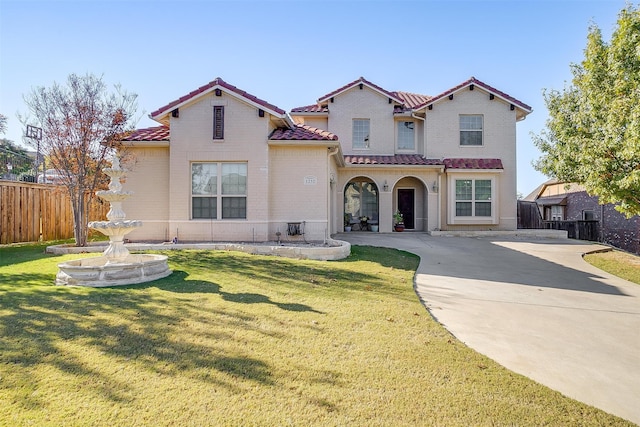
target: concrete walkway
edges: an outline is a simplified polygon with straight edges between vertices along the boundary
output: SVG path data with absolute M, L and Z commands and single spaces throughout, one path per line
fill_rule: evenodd
M 415 279 L 416 292 L 429 312 L 455 336 L 470 347 L 510 369 L 575 399 L 640 424 L 640 286 L 617 278 L 591 266 L 582 259 L 581 254 L 603 247 L 581 241 L 548 239 L 524 240 L 516 237 L 478 238 L 448 237 L 432 237 L 425 233 L 342 233 L 335 238 L 359 245 L 392 247 L 418 254 L 421 260 Z

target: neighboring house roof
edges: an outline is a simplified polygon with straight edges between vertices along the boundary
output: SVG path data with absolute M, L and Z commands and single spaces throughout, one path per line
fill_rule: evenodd
M 566 205 L 567 203 L 567 197 L 566 195 L 564 196 L 558 196 L 548 197 L 538 198 L 538 199 L 534 201 L 539 205 L 549 206 L 550 205 Z
M 322 103 L 327 101 L 331 98 L 356 86 L 362 84 L 399 103 L 403 103 L 402 99 L 398 97 L 397 93 L 390 92 L 382 88 L 367 80 L 363 77 L 360 78 L 338 89 L 323 96 L 318 99 L 318 104 L 322 104 Z
M 492 94 L 508 102 L 517 106 L 527 114 L 532 112 L 532 108 L 528 105 L 505 93 L 473 77 L 464 82 L 438 95 L 431 98 L 424 103 L 415 107 L 415 109 L 421 109 L 433 104 L 438 101 L 472 85 L 480 87 Z
M 541 184 L 528 195 L 521 200 L 528 201 L 536 201 L 546 188 L 549 185 L 558 183 L 560 182 L 556 179 L 553 179 L 553 178 Z
M 320 129 L 308 126 L 309 125 L 298 125 L 293 128 L 279 128 L 273 131 L 269 138 L 271 140 L 313 140 L 336 141 L 338 140 L 338 136 L 330 132 Z
M 169 141 L 170 137 L 170 130 L 168 126 L 160 126 L 138 129 L 129 134 L 124 140 L 129 141 Z
M 274 105 L 269 103 L 234 86 L 217 77 L 217 78 L 205 85 L 156 110 L 149 115 L 154 120 L 160 121 L 173 110 L 181 106 L 213 91 L 218 88 L 224 89 L 229 93 L 241 98 L 250 103 L 265 109 L 272 114 L 283 118 L 286 117 L 286 111 L 281 109 Z
M 504 169 L 500 159 L 482 159 L 460 158 L 430 159 L 424 157 L 420 155 L 415 154 L 413 155 L 394 155 L 390 156 L 374 155 L 345 155 L 345 163 L 353 165 L 412 165 L 443 166 L 447 169 Z

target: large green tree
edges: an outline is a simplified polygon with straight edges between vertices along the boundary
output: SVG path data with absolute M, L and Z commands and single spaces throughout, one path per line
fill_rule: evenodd
M 87 242 L 88 222 L 88 212 L 94 196 L 94 192 L 105 179 L 105 175 L 101 172 L 119 145 L 123 135 L 133 129 L 137 95 L 122 91 L 118 85 L 112 93 L 101 78 L 90 74 L 82 75 L 70 74 L 65 85 L 54 83 L 50 88 L 38 87 L 23 98 L 32 115 L 27 119 L 23 119 L 24 124 L 36 125 L 42 129 L 40 147 L 48 157 L 49 163 L 61 176 L 71 198 L 74 218 L 74 235 L 77 246 L 85 246 Z
M 598 196 L 601 203 L 614 203 L 618 210 L 629 217 L 640 213 L 640 11 L 629 4 L 619 13 L 616 27 L 608 44 L 603 40 L 601 30 L 595 25 L 590 26 L 583 62 L 571 65 L 573 81 L 562 90 L 544 90 L 544 97 L 549 113 L 545 130 L 539 135 L 533 135 L 534 142 L 543 154 L 535 164 L 536 169 L 561 181 L 574 182 L 584 185 L 589 194 Z

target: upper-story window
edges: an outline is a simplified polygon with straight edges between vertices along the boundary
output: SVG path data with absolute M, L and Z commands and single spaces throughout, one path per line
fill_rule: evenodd
M 224 106 L 214 106 L 213 115 L 213 139 L 224 139 Z
M 352 149 L 369 149 L 370 145 L 370 123 L 369 119 L 353 119 Z
M 397 140 L 398 150 L 415 150 L 415 122 L 411 121 L 399 121 L 398 124 L 398 134 Z
M 459 115 L 460 131 L 460 145 L 465 146 L 483 146 L 483 115 Z

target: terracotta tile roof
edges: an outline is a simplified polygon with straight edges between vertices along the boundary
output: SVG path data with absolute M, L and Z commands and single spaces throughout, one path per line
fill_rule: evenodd
M 293 108 L 291 111 L 293 113 L 326 113 L 329 111 L 327 107 L 323 107 L 317 104 L 313 104 L 311 105 Z
M 305 125 L 298 125 L 293 128 L 279 128 L 274 131 L 269 138 L 271 140 L 315 140 L 336 141 L 338 140 L 338 136 L 327 131 Z
M 398 105 L 394 106 L 393 114 L 410 113 L 413 111 L 411 108 L 406 107 L 402 105 Z
M 426 158 L 420 155 L 395 155 L 391 156 L 369 155 L 344 155 L 345 163 L 353 165 L 439 165 L 443 166 L 447 169 L 504 169 L 500 159 L 482 159 L 460 158 L 432 159 Z
M 465 158 L 448 158 L 444 160 L 444 164 L 447 169 L 503 169 L 502 163 L 500 159 L 487 159 Z
M 419 94 L 412 93 L 408 92 L 397 91 L 393 92 L 404 104 L 404 105 L 410 109 L 423 104 L 427 102 L 431 99 L 431 96 Z
M 165 126 L 155 126 L 157 127 L 152 127 L 140 129 L 135 130 L 127 136 L 124 140 L 127 141 L 169 141 L 170 137 L 170 131 L 169 127 Z
M 365 79 L 364 77 L 360 77 L 360 78 L 342 87 L 319 98 L 318 101 L 320 103 L 331 98 L 332 97 L 361 83 L 365 84 L 374 89 L 378 91 L 392 99 L 398 102 L 404 102 L 394 93 L 386 90 Z
M 246 92 L 241 90 L 218 77 L 207 84 L 158 109 L 149 115 L 154 118 L 165 113 L 167 113 L 176 107 L 200 95 L 208 92 L 217 86 L 223 88 L 257 104 L 275 112 L 280 115 L 284 115 L 287 113 L 276 106 L 258 98 Z
M 390 156 L 372 155 L 345 155 L 344 158 L 346 163 L 354 165 L 434 165 L 442 165 L 442 162 L 438 159 L 428 159 L 420 155 L 394 155 Z
M 431 98 L 420 105 L 415 106 L 415 109 L 420 109 L 441 99 L 461 89 L 473 84 L 483 88 L 489 92 L 502 98 L 528 112 L 532 112 L 532 108 L 528 105 L 493 87 L 473 77 L 464 82 L 438 95 Z

